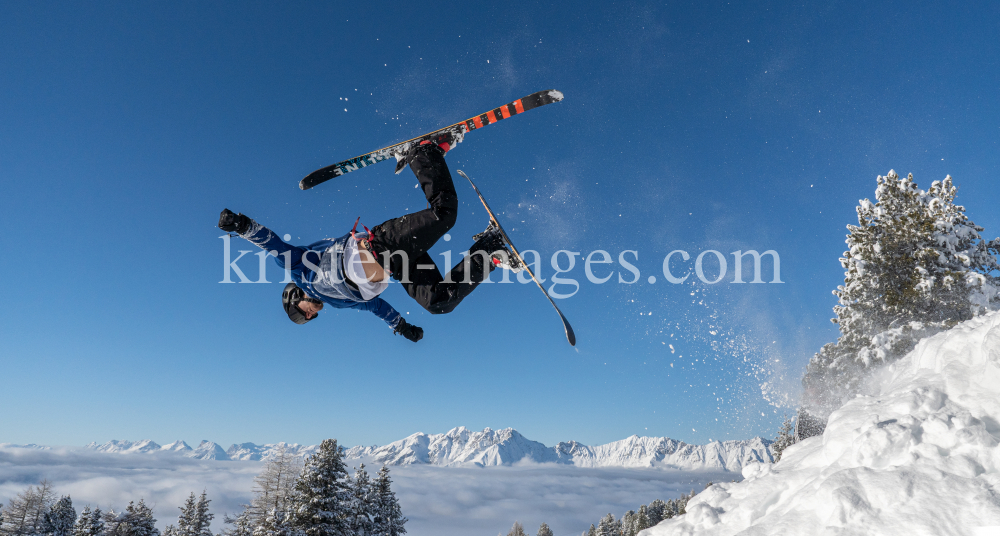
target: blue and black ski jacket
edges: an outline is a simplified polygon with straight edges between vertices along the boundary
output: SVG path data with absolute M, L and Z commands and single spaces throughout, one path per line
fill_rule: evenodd
M 390 328 L 395 329 L 401 320 L 401 315 L 390 305 L 378 296 L 366 302 L 359 292 L 346 283 L 342 257 L 346 242 L 350 237 L 350 233 L 338 238 L 320 240 L 307 246 L 293 246 L 283 241 L 271 230 L 253 221 L 249 229 L 241 236 L 271 254 L 281 268 L 288 269 L 294 282 L 309 296 L 336 308 L 348 308 L 369 311 L 386 322 Z

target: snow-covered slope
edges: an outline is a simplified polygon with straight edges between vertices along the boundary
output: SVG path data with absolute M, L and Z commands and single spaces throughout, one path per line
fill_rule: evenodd
M 204 440 L 192 451 L 185 454 L 186 456 L 197 459 L 208 460 L 228 460 L 230 459 L 225 450 L 219 445 L 210 441 Z
M 181 451 L 179 452 L 189 451 L 193 450 L 187 443 L 181 440 L 177 440 L 167 445 L 162 446 L 161 449 L 163 451 Z
M 381 464 L 395 465 L 428 464 L 449 466 L 460 465 L 474 465 L 485 466 L 508 465 L 526 458 L 538 462 L 552 462 L 557 461 L 552 450 L 540 443 L 529 440 L 511 428 L 496 431 L 487 428 L 480 432 L 470 431 L 463 427 L 457 427 L 444 434 L 434 434 L 416 433 L 404 439 L 379 447 L 354 447 L 345 452 L 348 458 L 370 458 Z
M 871 534 L 908 536 L 918 534 L 999 534 L 1000 521 L 1000 313 L 993 312 L 921 341 L 909 355 L 873 376 L 869 396 L 859 396 L 831 414 L 825 433 L 787 448 L 778 464 L 751 464 L 743 469 L 744 482 L 715 484 L 688 502 L 686 515 L 662 523 L 640 534 L 644 536 L 693 535 L 822 535 Z
M 85 446 L 99 452 L 114 453 L 132 453 L 130 452 L 145 453 L 161 450 L 161 446 L 150 440 L 142 440 L 135 442 L 124 440 L 112 440 L 103 444 L 91 443 Z
M 660 466 L 690 469 L 717 469 L 738 471 L 748 463 L 764 462 L 769 463 L 773 461 L 769 446 L 771 442 L 758 437 L 753 439 L 710 443 L 706 445 L 691 445 L 665 437 L 640 437 L 634 435 L 626 439 L 591 448 L 575 442 L 560 443 L 554 448 L 560 459 L 578 466 L 591 467 L 651 467 Z
M 297 456 L 306 457 L 318 451 L 318 445 L 305 446 L 294 443 L 279 442 L 275 444 L 271 444 L 257 445 L 253 443 L 248 443 L 234 444 L 227 449 L 226 453 L 231 460 L 245 461 L 249 460 L 253 461 L 265 459 L 269 457 L 283 447 L 287 453 Z
M 623 440 L 593 447 L 574 442 L 562 442 L 553 447 L 528 439 L 513 429 L 471 431 L 462 426 L 443 434 L 418 433 L 384 446 L 358 446 L 345 450 L 346 459 L 364 459 L 379 464 L 397 465 L 426 464 L 441 466 L 492 466 L 511 465 L 519 462 L 554 463 L 587 467 L 652 467 L 738 471 L 748 462 L 771 462 L 772 458 L 769 448 L 770 441 L 759 438 L 737 441 L 713 442 L 706 445 L 691 445 L 665 437 L 630 437 Z M 156 451 L 175 451 L 196 459 L 245 461 L 266 459 L 280 448 L 296 456 L 306 457 L 316 452 L 318 446 L 281 443 L 259 445 L 252 443 L 235 444 L 224 450 L 216 443 L 203 440 L 195 450 L 181 440 L 162 447 L 149 440 L 135 442 L 114 440 L 104 444 L 90 443 L 87 447 L 100 452 L 117 453 L 144 453 Z

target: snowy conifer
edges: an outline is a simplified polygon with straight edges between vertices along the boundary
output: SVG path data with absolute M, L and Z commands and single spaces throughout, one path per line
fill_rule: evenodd
M 620 523 L 622 528 L 621 532 L 622 536 L 635 536 L 634 527 L 633 528 L 634 522 L 635 510 L 629 510 L 621 517 Z
M 542 522 L 535 536 L 555 536 L 550 528 L 546 523 Z
M 105 536 L 105 526 L 103 517 L 103 513 L 100 508 L 95 507 L 92 511 L 90 521 L 90 528 L 87 536 Z
M 363 463 L 357 470 L 350 484 L 350 497 L 348 507 L 348 525 L 353 536 L 371 536 L 373 532 L 373 519 L 375 515 L 374 508 L 375 508 L 372 484 Z
M 666 503 L 659 499 L 657 499 L 650 503 L 647 509 L 647 514 L 649 522 L 649 526 L 654 526 L 656 525 L 665 518 Z
M 308 536 L 345 536 L 349 534 L 347 521 L 350 496 L 348 477 L 342 451 L 335 439 L 327 439 L 322 442 L 317 452 L 306 461 L 301 474 L 295 485 L 291 522 L 293 528 Z
M 383 465 L 377 475 L 372 487 L 374 505 L 373 510 L 373 536 L 399 536 L 406 533 L 405 524 L 408 519 L 402 516 L 401 508 L 395 495 L 391 488 L 391 481 L 388 467 Z
M 297 479 L 302 468 L 302 463 L 300 458 L 288 452 L 283 444 L 272 455 L 267 458 L 264 468 L 254 481 L 254 496 L 251 502 L 252 508 L 262 516 L 267 515 L 273 510 L 282 511 L 287 511 L 289 498 L 293 491 Z
M 89 505 L 84 507 L 83 511 L 80 514 L 74 526 L 73 536 L 89 536 L 89 533 L 91 521 L 91 511 Z
M 614 517 L 610 512 L 606 516 L 601 519 L 597 529 L 597 536 L 619 536 L 618 525 Z
M 302 460 L 288 451 L 284 445 L 280 445 L 275 452 L 266 458 L 264 467 L 254 480 L 253 496 L 249 504 L 243 505 L 243 511 L 235 516 L 224 516 L 224 522 L 232 527 L 223 530 L 224 536 L 251 536 L 264 521 L 264 517 L 277 515 L 287 524 L 291 506 L 290 502 L 294 487 L 302 468 Z
M 507 536 L 527 536 L 525 532 L 521 523 L 516 521 L 510 530 L 507 534 Z
M 792 416 L 786 418 L 777 436 L 770 446 L 775 462 L 779 461 L 784 450 L 796 442 L 794 431 L 794 424 Z
M 197 536 L 213 536 L 210 527 L 212 519 L 214 519 L 214 514 L 209 512 L 209 503 L 211 502 L 207 497 L 207 492 L 203 490 L 203 492 L 199 498 L 196 509 L 197 517 L 197 523 L 195 528 L 198 528 Z
M 194 492 L 191 492 L 184 505 L 179 507 L 180 513 L 176 528 L 169 526 L 168 529 L 174 529 L 167 536 L 197 536 L 197 532 L 195 528 L 197 515 L 196 504 L 196 498 Z
M 99 508 L 95 508 L 92 512 L 88 504 L 84 509 L 76 521 L 73 530 L 73 536 L 104 536 L 104 522 L 102 518 L 103 513 Z
M 833 292 L 838 298 L 833 322 L 839 325 L 840 336 L 836 344 L 828 344 L 811 360 L 804 381 L 806 406 L 821 419 L 855 393 L 866 368 L 897 359 L 911 350 L 918 340 L 989 309 L 996 303 L 1000 284 L 990 273 L 1000 268 L 994 255 L 1000 250 L 1000 238 L 986 243 L 979 234 L 983 230 L 965 215 L 963 207 L 954 203 L 957 190 L 949 176 L 942 181 L 935 181 L 928 191 L 919 190 L 911 175 L 904 179 L 892 171 L 877 178 L 876 203 L 863 199 L 857 208 L 858 225 L 850 225 L 846 242 L 849 248 L 840 260 L 845 272 L 845 282 Z
M 293 532 L 289 524 L 287 515 L 285 511 L 276 509 L 272 509 L 261 519 L 259 524 L 257 524 L 252 533 L 253 536 L 290 536 Z
M 105 531 L 108 536 L 160 536 L 160 532 L 155 526 L 156 521 L 150 508 L 145 504 L 143 499 L 138 503 L 130 502 L 125 511 L 119 514 L 109 511 L 105 516 Z
M 48 481 L 44 480 L 37 486 L 30 486 L 24 491 L 13 497 L 3 509 L 4 522 L 0 527 L 0 531 L 6 536 L 27 536 L 45 533 L 45 515 L 54 502 L 54 494 L 51 485 Z
M 589 529 L 586 534 L 586 536 L 598 536 L 597 530 L 594 524 L 591 524 L 590 528 Z
M 634 524 L 636 534 L 641 531 L 653 525 L 649 523 L 648 509 L 646 505 L 641 505 L 635 517 Z
M 50 536 L 72 536 L 75 521 L 77 516 L 76 511 L 69 496 L 64 496 L 45 512 L 44 533 Z

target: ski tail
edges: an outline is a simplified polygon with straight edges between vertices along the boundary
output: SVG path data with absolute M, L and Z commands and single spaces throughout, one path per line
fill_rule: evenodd
M 448 131 L 453 135 L 455 144 L 461 143 L 467 133 L 535 108 L 563 100 L 564 96 L 559 90 L 544 90 L 532 94 L 466 120 L 378 150 L 316 170 L 301 180 L 299 186 L 301 190 L 306 190 L 331 179 L 393 157 L 401 157 L 414 145 Z
M 493 211 L 489 206 L 481 192 L 472 180 L 461 169 L 456 172 L 467 180 L 473 188 L 490 217 L 492 223 L 498 228 L 504 242 L 511 250 L 534 282 L 543 293 L 557 313 L 562 323 L 567 341 L 571 346 L 575 346 L 576 342 L 576 338 L 574 330 L 568 321 L 544 287 L 532 271 L 510 239 L 503 228 L 497 220 Z

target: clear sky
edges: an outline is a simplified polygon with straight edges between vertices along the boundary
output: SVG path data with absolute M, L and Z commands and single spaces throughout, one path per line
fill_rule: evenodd
M 797 381 L 810 355 L 836 337 L 831 290 L 843 279 L 838 259 L 858 198 L 873 197 L 876 174 L 913 172 L 922 188 L 950 173 L 960 187 L 959 201 L 990 238 L 1000 234 L 996 175 L 1000 161 L 1000 43 L 994 38 L 1000 17 L 997 3 L 848 2 L 809 7 L 797 2 L 662 2 L 535 4 L 531 3 L 321 2 L 7 2 L 0 5 L 0 241 L 0 442 L 70 444 L 116 439 L 314 443 L 331 436 L 346 444 L 381 444 L 420 431 L 510 426 L 545 444 L 572 439 L 594 445 L 636 434 L 674 437 L 689 442 L 774 435 L 786 408 L 768 402 L 797 397 Z M 312 170 L 478 114 L 540 89 L 561 89 L 567 99 L 470 134 L 448 157 L 450 167 L 468 172 L 502 216 L 518 246 L 542 252 L 542 278 L 551 279 L 550 257 L 560 249 L 582 253 L 569 276 L 580 283 L 579 293 L 559 303 L 578 333 L 578 348 L 568 346 L 552 309 L 533 285 L 483 285 L 451 315 L 431 317 L 394 284 L 383 296 L 426 332 L 423 342 L 410 344 L 369 313 L 327 311 L 306 327 L 291 324 L 278 306 L 281 274 L 269 265 L 268 284 L 222 284 L 224 261 L 217 214 L 225 207 L 245 213 L 298 243 L 345 234 L 358 215 L 369 225 L 425 207 L 411 174 L 394 175 L 387 162 L 300 192 L 297 181 Z M 728 256 L 729 272 L 719 284 L 666 282 L 660 264 L 676 248 L 692 254 L 689 263 L 674 257 L 676 271 L 691 270 L 698 253 L 714 249 Z M 732 251 L 779 252 L 782 284 L 732 284 Z M 469 187 L 456 181 L 462 205 L 452 241 L 439 243 L 434 254 L 465 249 L 488 220 Z M 587 282 L 582 259 L 594 250 L 608 250 L 615 262 L 593 269 L 607 284 Z M 617 259 L 624 249 L 641 274 L 636 284 Z M 256 280 L 256 257 L 246 256 L 239 267 Z M 711 280 L 719 269 L 710 253 L 704 271 Z M 233 249 L 254 248 L 238 239 Z

